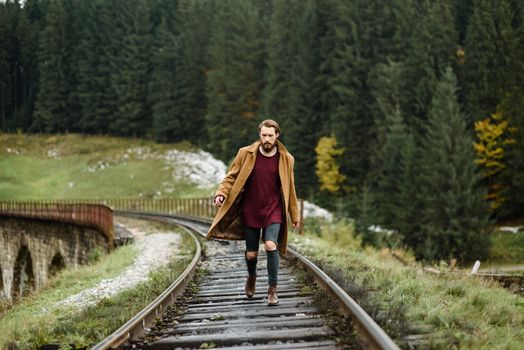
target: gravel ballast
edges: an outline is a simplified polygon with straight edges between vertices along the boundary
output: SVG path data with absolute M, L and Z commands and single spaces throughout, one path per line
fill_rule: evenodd
M 101 300 L 115 295 L 125 289 L 133 287 L 142 282 L 146 281 L 152 271 L 168 264 L 178 252 L 177 246 L 181 239 L 179 234 L 174 232 L 167 233 L 155 233 L 147 235 L 135 236 L 136 243 L 135 244 L 139 252 L 138 256 L 132 265 L 121 274 L 114 278 L 102 280 L 98 285 L 71 296 L 59 302 L 58 305 L 63 306 L 73 306 L 81 309 L 85 307 L 95 305 Z

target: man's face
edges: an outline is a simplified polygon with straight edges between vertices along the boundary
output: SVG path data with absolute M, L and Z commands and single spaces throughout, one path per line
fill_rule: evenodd
M 268 152 L 272 150 L 276 145 L 276 141 L 279 135 L 276 133 L 275 128 L 262 126 L 260 132 L 260 137 L 264 151 Z

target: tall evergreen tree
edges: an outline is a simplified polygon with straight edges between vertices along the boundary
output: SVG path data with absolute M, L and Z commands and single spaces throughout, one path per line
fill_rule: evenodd
M 354 187 L 362 184 L 369 169 L 370 150 L 377 131 L 374 127 L 379 109 L 374 98 L 369 79 L 378 64 L 387 62 L 388 59 L 401 61 L 406 53 L 405 35 L 410 32 L 409 23 L 413 23 L 413 1 L 392 1 L 385 3 L 381 1 L 358 1 L 348 2 L 334 1 L 322 6 L 323 16 L 328 23 L 321 45 L 323 62 L 320 66 L 319 84 L 323 86 L 325 91 L 321 96 L 322 115 L 329 118 L 330 129 L 348 152 L 342 164 L 343 171 L 347 176 L 349 185 Z M 331 8 L 331 13 L 327 13 L 327 6 Z
M 183 117 L 184 131 L 187 139 L 202 146 L 207 145 L 207 139 L 205 117 L 207 107 L 206 86 L 206 73 L 210 63 L 210 59 L 207 55 L 211 39 L 209 33 L 212 27 L 212 16 L 215 6 L 212 2 L 205 0 L 180 0 L 177 9 L 177 16 L 180 30 L 177 34 L 177 88 L 179 94 L 176 106 L 176 114 Z
M 294 86 L 295 80 L 300 78 L 294 78 L 294 71 L 296 64 L 295 60 L 298 56 L 299 34 L 299 19 L 301 18 L 303 6 L 301 2 L 292 0 L 293 1 L 275 1 L 269 26 L 267 69 L 267 84 L 265 88 L 263 101 L 264 111 L 267 115 L 274 115 L 278 120 L 284 131 L 296 126 L 290 120 L 291 109 L 295 107 L 289 100 L 290 97 L 300 95 L 300 87 Z
M 152 43 L 152 70 L 151 79 L 148 85 L 148 101 L 151 106 L 152 118 L 152 132 L 156 140 L 164 142 L 172 141 L 191 140 L 183 126 L 184 117 L 178 113 L 177 107 L 181 93 L 179 87 L 177 72 L 179 65 L 180 47 L 177 39 L 178 33 L 181 29 L 178 22 L 177 13 L 178 1 L 155 0 L 152 4 L 151 11 L 151 21 L 154 28 L 154 37 Z
M 457 82 L 452 70 L 448 68 L 437 86 L 429 112 L 429 118 L 426 128 L 426 139 L 423 147 L 424 153 L 420 193 L 422 204 L 422 227 L 423 237 L 414 248 L 418 255 L 428 260 L 456 257 L 460 259 L 485 257 L 489 243 L 489 239 L 485 232 L 488 222 L 487 209 L 480 186 L 480 176 L 476 167 L 472 136 L 467 128 L 465 117 L 461 112 L 456 97 Z
M 17 123 L 13 126 L 18 129 L 27 130 L 31 127 L 34 113 L 36 96 L 38 89 L 38 47 L 39 34 L 41 30 L 43 17 L 43 12 L 45 8 L 45 2 L 34 0 L 27 0 L 24 4 L 17 34 L 20 45 L 19 67 L 20 73 L 18 112 Z
M 319 37 L 316 4 L 315 0 L 310 0 L 305 3 L 301 1 L 283 1 L 274 3 L 273 14 L 270 24 L 270 30 L 268 42 L 267 77 L 267 84 L 264 91 L 263 107 L 265 114 L 278 120 L 284 132 L 283 139 L 296 160 L 295 164 L 296 182 L 297 192 L 301 197 L 316 191 L 315 162 L 314 152 L 321 128 L 321 121 L 316 110 L 318 91 L 315 87 L 315 83 L 319 61 L 319 52 L 316 46 Z
M 514 2 L 516 14 L 515 19 L 516 44 L 510 53 L 509 60 L 510 67 L 506 73 L 508 78 L 505 87 L 505 93 L 499 106 L 501 114 L 508 119 L 509 126 L 517 129 L 512 135 L 516 142 L 509 149 L 508 159 L 507 163 L 508 167 L 503 173 L 501 177 L 506 188 L 502 195 L 507 199 L 500 215 L 506 218 L 520 218 L 524 210 L 524 5 L 520 2 Z
M 93 41 L 97 41 L 96 56 L 87 56 L 93 58 L 92 63 L 97 65 L 90 70 L 95 74 L 91 79 L 95 90 L 92 94 L 94 93 L 95 103 L 87 114 L 85 109 L 90 107 L 85 104 L 82 106 L 83 110 L 83 115 L 82 126 L 90 128 L 91 132 L 100 132 L 105 133 L 111 131 L 111 126 L 119 115 L 119 103 L 113 81 L 115 74 L 115 62 L 119 61 L 118 57 L 123 53 L 120 49 L 121 40 L 123 35 L 118 22 L 114 20 L 119 10 L 119 3 L 112 1 L 110 2 L 102 1 L 96 4 L 93 10 L 98 16 L 95 22 L 98 28 L 93 36 L 90 36 L 87 42 L 88 47 Z M 89 118 L 91 113 L 91 117 L 95 118 L 95 122 L 89 122 L 85 119 Z M 83 101 L 86 102 L 94 96 L 90 95 Z M 100 126 L 100 131 L 96 129 Z
M 355 226 L 357 233 L 361 235 L 363 243 L 376 246 L 380 244 L 379 240 L 376 234 L 372 229 L 373 226 L 376 226 L 379 219 L 377 213 L 377 203 L 376 199 L 368 184 L 364 183 L 360 188 L 356 198 L 357 202 L 355 210 L 356 216 Z
M 400 175 L 402 172 L 402 166 L 407 146 L 406 144 L 408 132 L 406 129 L 399 107 L 390 114 L 386 118 L 387 128 L 384 143 L 377 153 L 377 157 L 380 161 L 376 169 L 377 176 L 375 194 L 378 205 L 377 212 L 380 219 L 380 223 L 388 228 L 399 229 L 399 217 L 402 205 L 407 203 L 400 203 L 400 196 L 402 188 Z
M 515 50 L 516 38 L 512 25 L 514 17 L 509 0 L 478 0 L 473 2 L 472 14 L 470 18 L 466 36 L 465 60 L 464 69 L 464 86 L 466 111 L 473 121 L 484 119 L 496 112 L 496 108 L 502 99 L 506 84 L 510 77 L 511 54 Z
M 465 42 L 466 33 L 469 21 L 472 11 L 472 6 L 473 0 L 457 0 L 455 3 L 455 18 L 456 26 L 459 36 L 459 42 L 462 46 Z
M 68 114 L 69 124 L 67 130 L 79 132 L 79 122 L 82 112 L 79 100 L 78 90 L 79 80 L 77 65 L 83 56 L 80 49 L 83 45 L 81 32 L 87 26 L 86 19 L 88 12 L 88 3 L 83 0 L 79 0 L 75 2 L 61 0 L 66 14 L 65 21 L 65 42 L 62 48 L 66 60 L 65 71 L 65 78 L 68 88 L 67 94 L 62 97 L 67 100 L 68 107 Z
M 58 0 L 55 0 L 50 2 L 45 15 L 45 24 L 40 35 L 38 51 L 39 73 L 39 80 L 38 93 L 36 99 L 36 105 L 35 116 L 32 127 L 36 131 L 59 132 L 69 130 L 71 124 L 70 115 L 70 108 L 68 98 L 68 93 L 70 89 L 68 78 L 68 59 L 66 49 L 66 14 L 62 2 Z
M 9 93 L 10 87 L 8 67 L 8 47 L 7 43 L 8 31 L 8 22 L 7 5 L 4 3 L 0 3 L 0 130 L 6 130 L 7 128 L 8 117 Z
M 0 46 L 0 126 L 6 130 L 13 130 L 19 126 L 20 122 L 20 107 L 22 98 L 21 89 L 22 68 L 19 61 L 20 53 L 20 41 L 18 37 L 21 23 L 23 17 L 19 1 L 7 1 L 2 7 L 0 11 L 0 35 L 2 39 Z
M 408 118 L 407 123 L 415 127 L 418 133 L 422 133 L 426 122 L 427 113 L 432 99 L 433 92 L 441 74 L 447 66 L 452 65 L 455 59 L 457 36 L 454 26 L 453 9 L 450 1 L 437 1 L 433 2 L 426 0 L 418 3 L 416 13 L 417 22 L 413 23 L 415 28 L 412 32 L 409 42 L 409 46 L 404 64 L 402 83 L 401 87 L 403 92 L 401 106 L 402 113 Z
M 79 109 L 79 117 L 77 122 L 77 126 L 82 132 L 91 133 L 102 133 L 107 130 L 104 117 L 99 113 L 100 109 L 99 106 L 107 97 L 102 95 L 104 88 L 101 80 L 100 63 L 104 53 L 104 39 L 102 38 L 105 34 L 103 28 L 100 18 L 101 12 L 101 7 L 99 2 L 90 1 L 78 2 L 81 4 L 76 11 L 82 14 L 75 19 L 82 25 L 77 25 L 79 40 L 75 52 L 75 62 L 77 81 L 75 88 L 75 93 Z M 104 83 L 107 84 L 110 82 L 106 79 Z
M 371 166 L 369 174 L 372 178 L 376 179 L 375 171 L 383 161 L 378 154 L 386 142 L 386 138 L 390 124 L 387 120 L 391 121 L 391 116 L 398 112 L 401 104 L 403 92 L 401 86 L 401 78 L 403 70 L 403 64 L 389 60 L 388 62 L 379 64 L 370 72 L 369 81 L 370 89 L 375 101 L 373 105 L 373 110 L 375 137 L 375 141 L 371 146 L 370 164 Z
M 387 227 L 398 229 L 397 211 L 399 210 L 399 202 L 401 187 L 401 168 L 404 155 L 406 138 L 408 131 L 404 124 L 403 118 L 400 111 L 400 105 L 402 98 L 401 80 L 402 64 L 390 61 L 385 64 L 378 64 L 370 75 L 369 83 L 376 102 L 377 110 L 373 111 L 374 118 L 375 140 L 371 150 L 370 161 L 371 166 L 368 174 L 373 185 L 370 189 L 378 202 L 377 217 L 381 219 L 378 223 Z
M 208 147 L 223 160 L 228 160 L 233 157 L 239 147 L 251 142 L 257 137 L 256 128 L 258 122 L 255 117 L 258 111 L 260 103 L 262 73 L 258 68 L 261 52 L 260 38 L 257 26 L 253 25 L 258 17 L 257 9 L 251 1 L 237 0 L 229 0 L 217 3 L 214 25 L 215 29 L 209 51 L 211 58 L 211 66 L 207 73 L 207 91 L 208 109 L 205 117 L 209 140 Z
M 395 214 L 396 222 L 394 226 L 404 238 L 404 243 L 409 247 L 419 247 L 425 239 L 421 229 L 422 222 L 421 217 L 421 210 L 423 207 L 425 199 L 419 193 L 422 183 L 421 175 L 422 169 L 421 159 L 423 156 L 423 152 L 412 132 L 410 132 L 405 136 L 404 145 L 404 151 L 400 160 L 400 171 L 398 174 L 399 182 L 398 207 Z
M 116 49 L 116 54 L 112 64 L 111 82 L 116 94 L 118 105 L 117 113 L 110 122 L 110 130 L 118 134 L 132 136 L 144 136 L 151 126 L 151 120 L 147 100 L 147 85 L 150 73 L 150 50 L 151 36 L 150 9 L 147 2 L 139 0 L 117 1 L 116 35 L 112 44 Z
M 331 134 L 331 129 L 329 121 L 331 112 L 333 107 L 332 104 L 336 97 L 335 92 L 330 87 L 330 78 L 334 75 L 333 68 L 333 52 L 336 44 L 335 31 L 335 27 L 334 23 L 337 19 L 336 4 L 336 0 L 326 0 L 318 3 L 317 6 L 320 29 L 320 41 L 318 45 L 320 53 L 320 60 L 318 68 L 319 73 L 314 84 L 319 87 L 319 95 L 317 98 L 317 109 L 322 120 L 324 120 L 322 134 Z
M 330 118 L 329 123 L 336 138 L 346 151 L 346 157 L 341 160 L 341 170 L 347 177 L 350 186 L 355 186 L 364 178 L 367 167 L 368 153 L 365 146 L 368 135 L 370 120 L 369 114 L 366 110 L 366 105 L 361 101 L 365 82 L 363 78 L 365 65 L 360 50 L 357 19 L 355 18 L 356 10 L 356 5 L 350 2 L 336 2 L 333 9 L 336 16 L 330 24 L 329 34 L 324 45 L 330 48 L 330 52 L 324 52 L 324 58 L 326 62 L 323 69 L 325 75 L 327 71 L 330 75 L 324 79 L 330 90 L 324 103 L 330 106 L 328 114 Z
M 175 34 L 168 28 L 173 28 L 173 14 L 165 13 L 155 35 L 153 61 L 154 67 L 151 81 L 149 84 L 149 100 L 152 106 L 153 120 L 153 134 L 157 140 L 165 142 L 169 140 L 172 141 L 180 141 L 185 139 L 187 135 L 184 129 L 184 117 L 178 113 L 177 106 L 180 95 L 180 91 L 178 88 L 178 77 L 177 75 L 179 52 L 178 42 Z

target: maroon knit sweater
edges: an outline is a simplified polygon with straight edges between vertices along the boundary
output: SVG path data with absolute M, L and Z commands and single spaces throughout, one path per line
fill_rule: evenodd
M 243 197 L 242 208 L 243 219 L 246 226 L 257 228 L 264 228 L 274 223 L 282 223 L 282 209 L 280 189 L 280 181 L 278 168 L 279 162 L 279 152 L 270 157 L 266 157 L 258 149 L 255 165 L 246 183 Z

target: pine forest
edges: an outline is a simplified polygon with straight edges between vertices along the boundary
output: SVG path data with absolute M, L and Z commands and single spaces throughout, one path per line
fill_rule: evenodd
M 463 260 L 483 258 L 489 249 L 488 235 L 495 222 L 524 219 L 524 1 L 515 0 L 36 0 L 17 1 L 9 0 L 0 3 L 0 133 L 75 133 L 147 138 L 162 142 L 189 141 L 229 164 L 239 148 L 258 139 L 257 127 L 262 119 L 273 118 L 282 126 L 281 140 L 294 156 L 297 194 L 346 217 L 354 218 L 365 243 L 382 245 L 368 227 L 375 224 L 395 233 L 392 238 L 413 249 L 417 257 L 428 261 L 456 257 Z

